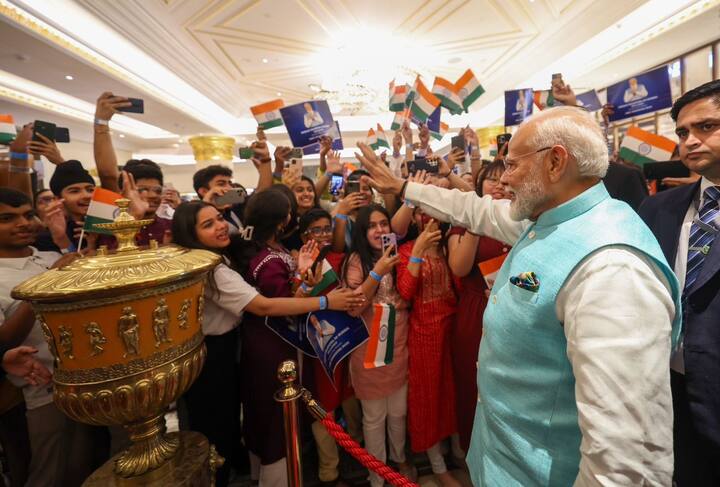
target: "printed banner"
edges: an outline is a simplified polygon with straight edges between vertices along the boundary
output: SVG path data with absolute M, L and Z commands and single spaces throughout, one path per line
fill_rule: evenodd
M 521 89 L 519 90 L 505 91 L 505 126 L 512 126 L 520 124 L 523 120 L 527 118 L 532 114 L 533 106 L 533 97 L 534 93 L 532 89 Z
M 311 344 L 315 354 L 321 363 L 330 381 L 334 384 L 333 380 L 335 369 L 350 353 L 367 340 L 369 335 L 364 323 L 361 318 L 354 318 L 343 312 L 326 310 L 314 312 L 309 314 L 305 325 L 307 342 Z
M 591 112 L 599 110 L 603 107 L 602 106 L 597 93 L 594 89 L 587 92 L 577 95 L 577 104 Z
M 305 155 L 319 153 L 319 139 L 327 134 L 333 136 L 333 150 L 341 150 L 343 147 L 341 138 L 339 134 L 339 127 L 334 121 L 327 102 L 323 100 L 314 100 L 280 108 L 280 112 L 293 146 L 302 148 Z
M 672 101 L 670 78 L 667 65 L 636 76 L 612 85 L 607 88 L 607 101 L 614 106 L 614 113 L 609 118 L 610 122 L 636 116 L 671 107 Z
M 317 357 L 314 349 L 307 337 L 306 329 L 307 325 L 305 316 L 296 317 L 294 316 L 289 316 L 285 317 L 266 317 L 265 321 L 265 325 L 269 328 L 285 341 L 302 352 L 312 357 Z

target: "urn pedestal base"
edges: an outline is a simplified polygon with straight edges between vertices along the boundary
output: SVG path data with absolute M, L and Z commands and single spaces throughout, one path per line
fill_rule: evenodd
M 126 478 L 121 477 L 115 473 L 115 461 L 123 454 L 121 453 L 112 458 L 96 471 L 83 483 L 83 487 L 136 487 L 140 486 L 155 487 L 210 487 L 214 486 L 216 468 L 222 465 L 223 459 L 219 457 L 204 435 L 196 432 L 186 431 L 167 434 L 168 440 L 178 443 L 178 448 L 174 456 L 159 467 L 142 475 Z

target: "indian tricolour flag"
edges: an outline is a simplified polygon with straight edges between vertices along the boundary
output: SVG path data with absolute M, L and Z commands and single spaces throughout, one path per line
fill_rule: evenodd
M 382 367 L 390 364 L 393 360 L 395 325 L 395 310 L 394 306 L 387 304 L 373 304 L 373 317 L 371 326 L 369 332 L 368 347 L 364 359 L 364 368 L 368 369 Z
M 387 136 L 382 126 L 378 123 L 377 126 L 377 146 L 379 147 L 383 147 L 390 148 L 389 141 Z
M 457 92 L 453 83 L 441 77 L 435 77 L 432 90 L 432 93 L 436 95 L 441 101 L 441 105 L 448 109 L 451 114 L 459 114 L 463 111 L 462 100 Z
M 108 223 L 112 223 L 117 215 L 119 211 L 115 201 L 124 197 L 119 194 L 102 188 L 96 187 L 85 218 L 83 229 L 85 232 L 89 232 L 107 234 L 113 234 L 108 230 L 95 227 L 97 224 Z
M 284 107 L 284 102 L 280 99 L 275 100 L 251 107 L 251 111 L 260 127 L 264 129 L 268 129 L 283 125 L 283 121 L 280 112 L 280 108 Z
M 409 109 L 406 109 L 400 112 L 396 112 L 393 121 L 391 125 L 391 130 L 396 131 L 401 129 L 404 122 L 409 119 L 410 115 Z
M 331 265 L 325 258 L 322 262 L 322 277 L 319 283 L 314 286 L 311 291 L 310 296 L 318 296 L 322 294 L 327 288 L 338 281 L 338 277 Z
M 416 94 L 410 107 L 411 111 L 420 122 L 426 122 L 429 117 L 440 104 L 440 99 L 435 96 L 424 84 L 418 76 L 415 83 L 415 88 Z
M 534 92 L 534 103 L 540 110 L 544 110 L 546 108 L 555 106 L 555 101 L 551 90 L 539 90 Z
M 6 114 L 0 114 L 0 144 L 8 144 L 15 139 L 17 134 L 16 129 L 12 115 Z
M 667 161 L 671 159 L 672 154 L 676 147 L 676 143 L 665 137 L 645 131 L 637 127 L 633 126 L 628 129 L 620 148 L 619 157 L 628 162 L 632 162 L 641 166 L 647 163 L 659 161 Z
M 467 111 L 468 107 L 484 93 L 484 89 L 475 76 L 471 69 L 469 69 L 455 82 L 455 88 L 461 99 L 463 108 Z
M 374 130 L 371 128 L 368 132 L 366 140 L 366 144 L 370 146 L 375 151 L 378 147 L 378 138 Z
M 394 80 L 390 83 L 389 90 L 389 110 L 395 112 L 399 112 L 404 110 L 406 105 L 406 99 L 409 92 L 410 88 L 407 84 L 401 85 L 395 85 Z
M 505 260 L 508 254 L 504 252 L 504 254 L 494 258 L 480 262 L 478 266 L 483 277 L 488 287 L 488 288 L 492 288 L 497 275 Z
M 436 139 L 441 140 L 448 131 L 449 127 L 447 123 L 440 122 L 439 127 L 439 132 L 431 131 L 430 130 L 430 135 Z

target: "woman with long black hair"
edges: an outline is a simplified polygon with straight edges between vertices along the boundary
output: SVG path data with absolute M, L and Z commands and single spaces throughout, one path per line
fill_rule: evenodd
M 240 274 L 231 268 L 228 253 L 231 245 L 237 253 L 249 245 L 238 235 L 230 237 L 227 222 L 214 206 L 199 200 L 179 205 L 174 215 L 172 229 L 174 243 L 189 248 L 210 250 L 224 256 L 224 261 L 214 269 L 205 291 L 205 307 L 202 328 L 207 349 L 207 359 L 199 377 L 184 396 L 188 410 L 190 428 L 204 434 L 226 460 L 225 465 L 217 472 L 217 486 L 227 485 L 230 467 L 234 460 L 234 451 L 240 443 L 240 399 L 237 392 L 239 379 L 236 366 L 238 325 L 245 310 L 257 316 L 276 316 L 297 315 L 326 308 L 340 310 L 349 310 L 360 301 L 348 291 L 335 291 L 324 298 L 294 298 L 288 296 L 268 299 L 244 280 Z M 280 198 L 281 203 L 287 207 L 287 202 Z M 296 296 L 304 295 L 301 290 Z

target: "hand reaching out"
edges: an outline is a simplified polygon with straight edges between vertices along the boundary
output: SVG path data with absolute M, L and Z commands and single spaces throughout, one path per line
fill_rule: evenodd
M 126 198 L 130 200 L 128 211 L 131 214 L 137 219 L 143 219 L 147 213 L 149 208 L 149 204 L 143 200 L 138 191 L 134 177 L 132 174 L 126 171 L 122 171 L 121 174 L 123 183 L 122 190 L 122 195 Z
M 38 133 L 37 135 L 42 141 L 28 141 L 28 149 L 32 154 L 45 156 L 52 164 L 58 165 L 63 163 L 64 159 L 56 143 L 43 135 Z
M 334 173 L 338 174 L 342 173 L 341 153 L 338 151 L 330 151 L 327 156 L 327 168 L 326 173 Z
M 118 112 L 118 108 L 130 107 L 132 103 L 128 101 L 128 98 L 119 96 L 114 96 L 112 92 L 103 92 L 97 100 L 96 105 L 95 118 L 103 120 L 110 120 L 114 114 Z

